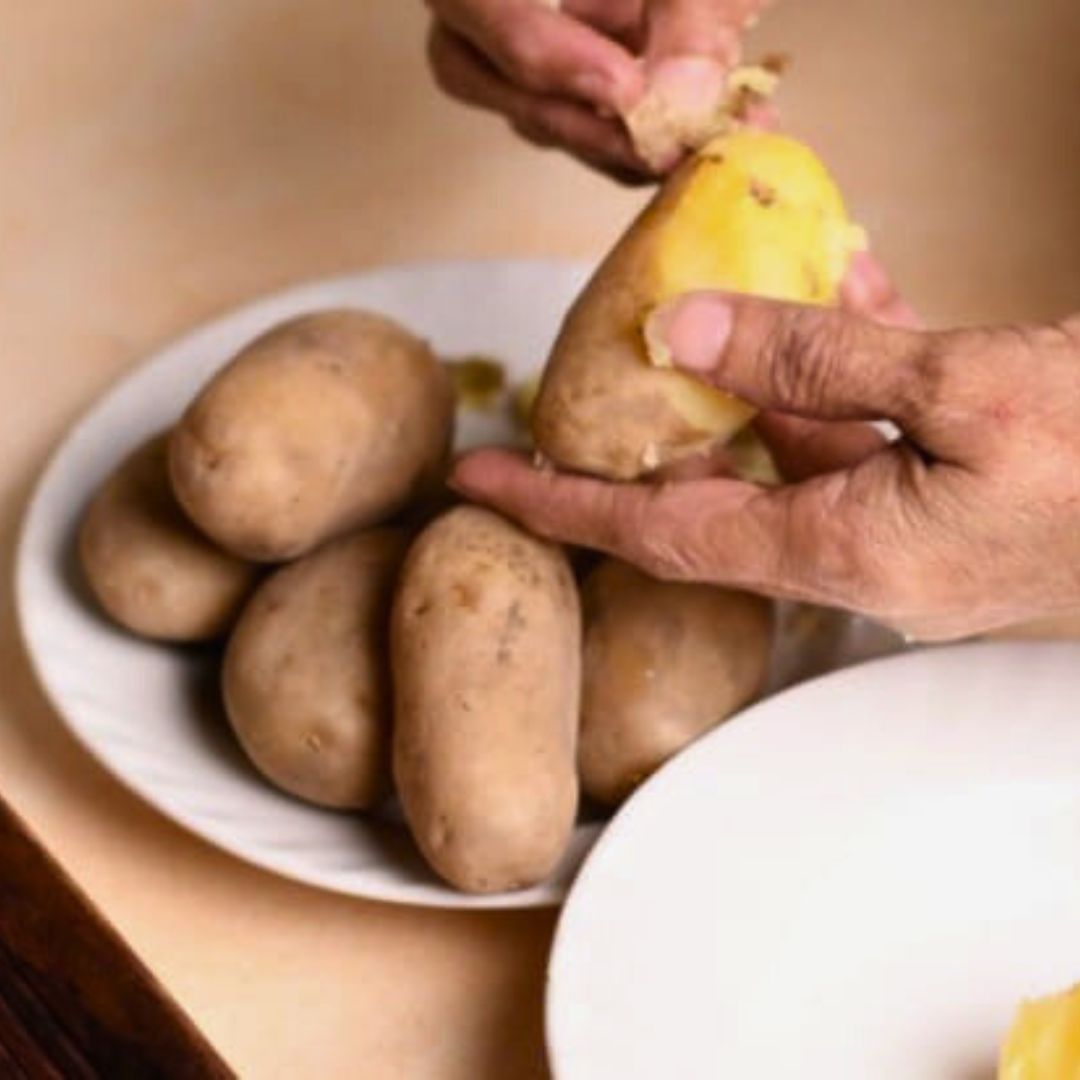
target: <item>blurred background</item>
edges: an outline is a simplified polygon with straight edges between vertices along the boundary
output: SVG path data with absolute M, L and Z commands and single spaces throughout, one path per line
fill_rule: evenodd
M 51 445 L 98 393 L 151 349 L 200 320 L 293 281 L 407 259 L 514 254 L 599 258 L 645 197 L 518 142 L 500 121 L 442 100 L 424 69 L 425 12 L 419 0 L 39 0 L 0 0 L 0 556 L 0 791 L 24 814 L 237 1069 L 245 1076 L 343 1075 L 468 1078 L 542 1076 L 541 993 L 553 913 L 469 915 L 401 910 L 319 894 L 233 863 L 154 816 L 102 774 L 65 735 L 34 684 L 13 627 L 9 571 L 19 514 Z M 782 49 L 795 59 L 780 100 L 788 128 L 812 141 L 837 173 L 853 208 L 910 299 L 936 325 L 1053 316 L 1080 308 L 1080 6 L 1073 0 L 908 0 L 788 0 L 766 19 L 748 51 Z

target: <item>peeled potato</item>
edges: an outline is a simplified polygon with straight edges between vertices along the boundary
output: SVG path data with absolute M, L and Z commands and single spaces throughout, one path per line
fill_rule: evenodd
M 90 503 L 79 532 L 78 549 L 84 575 L 103 611 L 119 624 L 139 635 L 167 641 L 195 641 L 215 638 L 226 631 L 255 584 L 258 568 L 221 550 L 199 533 L 183 514 L 171 492 L 167 468 L 167 437 L 164 433 L 145 443 L 119 465 Z
M 453 394 L 448 376 L 425 343 L 385 317 L 355 310 L 333 310 L 304 315 L 278 326 L 244 348 L 202 391 L 185 413 L 170 442 L 170 470 L 176 495 L 189 516 L 208 535 L 230 551 L 259 561 L 281 561 L 301 555 L 334 536 L 386 520 L 426 487 L 444 465 L 452 434 Z
M 772 604 L 760 597 L 707 585 L 659 581 L 626 564 L 608 558 L 591 573 L 583 586 L 584 648 L 581 726 L 578 757 L 583 790 L 598 802 L 614 805 L 626 798 L 638 784 L 687 745 L 753 699 L 763 688 L 771 652 Z
M 1002 1051 L 998 1074 L 999 1080 L 1076 1080 L 1080 1075 L 1080 984 L 1069 991 L 1037 1000 L 1025 1002 L 1020 1008 Z
M 644 341 L 643 321 L 659 303 L 689 291 L 715 288 L 819 305 L 834 302 L 852 252 L 863 244 L 862 232 L 849 222 L 839 191 L 821 162 L 806 146 L 786 136 L 742 129 L 716 139 L 673 173 L 593 276 L 567 316 L 548 362 L 531 420 L 538 449 L 557 465 L 614 479 L 635 479 L 732 437 L 753 415 L 750 406 L 676 371 L 661 368 L 668 358 Z
M 403 530 L 376 529 L 340 538 L 267 577 L 246 606 L 229 642 L 223 668 L 224 699 L 231 724 L 250 760 L 275 785 L 312 803 L 337 808 L 367 808 L 388 792 L 391 697 L 386 639 L 393 586 L 408 540 Z

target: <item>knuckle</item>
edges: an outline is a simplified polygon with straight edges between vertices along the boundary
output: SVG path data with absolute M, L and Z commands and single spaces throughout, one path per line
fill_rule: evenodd
M 873 614 L 881 614 L 889 610 L 909 579 L 897 570 L 893 555 L 896 548 L 872 514 L 861 513 L 850 504 L 851 493 L 838 473 L 816 490 L 812 487 L 797 490 L 790 500 L 782 533 L 785 541 L 781 549 L 779 575 L 784 580 L 798 581 L 807 577 L 807 568 L 811 566 L 812 590 L 827 602 Z
M 927 346 L 913 361 L 909 385 L 899 388 L 907 408 L 928 412 L 937 412 L 955 397 L 958 377 L 963 367 L 958 363 L 960 348 L 956 335 L 947 334 L 931 339 Z
M 437 87 L 449 96 L 464 100 L 465 96 L 463 92 L 460 61 L 449 31 L 436 22 L 432 26 L 427 39 L 427 56 L 428 64 Z
M 664 581 L 677 581 L 692 578 L 698 568 L 698 560 L 694 558 L 695 543 L 693 529 L 682 529 L 675 531 L 663 525 L 664 519 L 657 506 L 662 488 L 653 491 L 643 492 L 639 498 L 616 501 L 611 516 L 611 547 L 654 578 Z
M 810 410 L 826 402 L 834 383 L 837 368 L 849 345 L 847 324 L 843 319 L 822 318 L 818 312 L 810 312 L 797 307 L 781 311 L 773 326 L 765 348 L 765 354 L 770 360 L 771 389 L 778 401 L 796 402 Z
M 437 87 L 447 94 L 453 94 L 455 90 L 455 81 L 453 77 L 453 66 L 450 62 L 444 40 L 439 36 L 432 34 L 429 38 L 427 51 L 428 63 Z
M 556 138 L 541 118 L 532 111 L 527 109 L 522 109 L 509 118 L 510 127 L 520 136 L 538 147 L 548 148 L 556 145 Z
M 501 37 L 502 55 L 504 64 L 523 88 L 535 91 L 543 91 L 547 84 L 548 51 L 541 35 L 537 33 L 532 19 L 518 16 L 508 21 Z

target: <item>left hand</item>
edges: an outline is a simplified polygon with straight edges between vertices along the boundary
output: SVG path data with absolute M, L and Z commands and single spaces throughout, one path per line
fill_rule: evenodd
M 726 73 L 740 58 L 742 31 L 769 0 L 564 0 L 557 8 L 541 0 L 427 0 L 433 16 L 428 53 L 437 82 L 446 93 L 468 104 L 502 114 L 520 135 L 539 145 L 562 148 L 587 164 L 626 182 L 647 182 L 668 171 L 678 158 L 648 164 L 637 155 L 622 120 L 646 94 L 661 98 L 674 112 L 711 115 L 724 94 Z

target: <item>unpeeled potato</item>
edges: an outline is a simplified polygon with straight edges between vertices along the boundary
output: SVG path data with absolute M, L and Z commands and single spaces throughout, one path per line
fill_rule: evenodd
M 83 519 L 78 536 L 78 552 L 85 578 L 102 609 L 117 623 L 140 636 L 169 641 L 196 641 L 216 638 L 228 629 L 257 580 L 258 568 L 223 551 L 199 533 L 182 512 L 170 489 L 167 466 L 167 435 L 160 434 L 138 448 L 119 465 L 92 500 Z
M 276 327 L 244 348 L 201 392 L 183 416 L 170 441 L 170 470 L 177 498 L 195 523 L 226 549 L 253 560 L 281 561 L 302 555 L 333 536 L 386 520 L 427 486 L 444 465 L 452 434 L 453 396 L 449 378 L 426 344 L 386 317 L 355 310 L 333 310 L 304 315 Z
M 407 545 L 407 533 L 398 529 L 374 529 L 340 538 L 276 572 L 264 581 L 246 606 L 227 647 L 222 676 L 226 712 L 239 741 L 254 765 L 277 787 L 315 804 L 338 808 L 368 808 L 389 791 L 389 750 L 391 711 L 387 638 L 390 604 L 397 573 Z
M 770 657 L 773 622 L 771 604 L 761 597 L 708 585 L 659 581 L 622 562 L 608 558 L 592 571 L 583 587 L 584 645 L 581 727 L 578 758 L 583 790 L 600 804 L 617 805 L 667 760 L 757 696 L 763 688 Z
M 649 313 L 664 300 L 698 289 L 722 289 L 814 304 L 833 303 L 853 250 L 863 244 L 862 232 L 850 224 L 839 192 L 822 163 L 806 146 L 786 136 L 745 129 L 716 139 L 675 171 L 601 265 L 567 315 L 547 364 L 531 420 L 537 449 L 560 466 L 614 479 L 634 479 L 727 440 L 751 418 L 753 411 L 748 405 L 662 365 L 668 360 L 654 342 L 651 357 L 642 327 Z
M 578 796 L 575 757 L 580 679 L 580 615 L 578 595 L 567 559 L 559 548 L 540 540 L 488 510 L 466 505 L 452 509 L 427 527 L 410 550 L 393 605 L 391 644 L 395 695 L 394 776 L 404 812 L 418 846 L 435 871 L 460 890 L 484 893 L 524 888 L 551 873 L 566 847 L 574 825 Z

